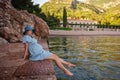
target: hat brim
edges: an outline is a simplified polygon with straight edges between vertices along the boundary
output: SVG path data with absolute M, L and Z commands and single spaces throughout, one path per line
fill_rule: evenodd
M 24 31 L 23 34 L 24 36 L 26 32 L 31 30 L 26 30 L 28 31 Z M 32 29 L 32 32 L 35 33 L 35 29 Z

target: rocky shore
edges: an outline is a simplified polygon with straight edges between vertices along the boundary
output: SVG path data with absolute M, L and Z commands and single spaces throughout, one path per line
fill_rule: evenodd
M 0 80 L 56 80 L 56 78 L 54 68 L 52 64 L 52 61 L 50 60 L 37 61 L 36 63 L 36 61 L 34 62 L 28 60 L 24 61 L 17 61 L 22 58 L 24 51 L 24 45 L 21 43 L 7 43 L 5 44 L 0 44 Z M 45 39 L 41 39 L 39 42 L 43 47 L 44 49 L 48 50 L 48 45 L 46 40 Z
M 21 38 L 22 40 L 24 28 L 28 25 L 30 25 L 34 27 L 36 31 L 35 34 L 36 37 L 46 38 L 49 34 L 49 28 L 45 21 L 38 17 L 32 14 L 31 14 L 24 10 L 19 11 L 14 8 L 11 4 L 11 0 L 0 0 L 0 80 L 56 80 L 56 78 L 53 65 L 52 66 L 52 61 L 48 60 L 46 60 L 34 62 L 28 60 L 24 61 L 18 61 L 18 59 L 21 59 L 23 55 L 24 51 L 24 47 L 22 43 L 21 42 Z M 44 48 L 48 50 L 48 45 L 46 39 L 41 39 L 39 42 L 43 47 Z

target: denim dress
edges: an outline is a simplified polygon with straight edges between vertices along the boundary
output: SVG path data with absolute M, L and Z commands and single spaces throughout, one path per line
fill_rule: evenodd
M 52 53 L 48 51 L 43 49 L 43 47 L 39 44 L 38 44 L 36 39 L 31 36 L 27 35 L 26 35 L 22 38 L 22 42 L 23 44 L 27 42 L 28 42 L 28 47 L 29 55 L 29 59 L 33 61 L 42 60 L 46 59 L 47 58 L 51 55 L 52 55 Z

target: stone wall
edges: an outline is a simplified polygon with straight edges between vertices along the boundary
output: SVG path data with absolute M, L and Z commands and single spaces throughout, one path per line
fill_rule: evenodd
M 11 0 L 0 0 L 0 37 L 1 37 L 5 39 L 9 42 L 17 42 L 21 41 L 21 39 L 23 35 L 22 33 L 23 33 L 24 28 L 26 25 L 30 25 L 34 27 L 36 30 L 35 36 L 36 34 L 36 36 L 47 37 L 49 34 L 49 30 L 48 26 L 45 21 L 44 21 L 40 18 L 32 14 L 31 14 L 24 10 L 23 12 L 23 10 L 19 11 L 14 8 L 11 4 Z

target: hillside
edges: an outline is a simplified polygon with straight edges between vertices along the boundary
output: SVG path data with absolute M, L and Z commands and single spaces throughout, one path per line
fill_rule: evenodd
M 105 12 L 105 10 L 96 6 L 90 4 L 82 3 L 84 2 L 79 2 L 75 0 L 74 1 L 72 0 L 61 1 L 55 0 L 50 0 L 50 1 L 46 3 L 41 7 L 43 12 L 46 13 L 47 16 L 49 12 L 52 16 L 53 13 L 54 15 L 60 17 L 58 18 L 62 19 L 62 14 L 63 8 L 65 5 L 66 9 L 67 7 L 68 17 L 76 18 L 80 18 L 81 17 L 80 14 L 83 13 L 90 12 L 94 13 L 94 12 L 98 14 L 99 13 Z M 75 16 L 73 15 L 77 15 L 76 14 L 80 16 Z
M 120 0 L 103 0 L 105 1 L 101 0 L 87 0 L 83 2 L 82 2 L 75 0 L 50 0 L 50 1 L 46 3 L 41 7 L 42 11 L 43 12 L 47 15 L 52 15 L 58 17 L 58 19 L 62 20 L 63 12 L 63 7 L 66 7 L 67 11 L 68 20 L 69 19 L 80 19 L 95 20 L 101 23 L 102 24 L 120 24 L 119 20 L 120 18 L 118 17 L 120 13 L 119 14 L 120 10 Z M 117 22 L 113 22 L 113 20 L 115 21 Z M 114 20 L 113 18 L 114 16 Z
M 97 14 L 105 12 L 106 11 L 102 8 L 95 6 L 91 4 L 86 3 L 74 0 L 74 2 L 73 0 L 71 5 L 73 9 L 80 9 L 80 7 L 82 8 L 83 6 L 84 10 L 88 9 L 92 11 L 97 13 Z M 78 6 L 79 8 L 75 8 Z
M 109 8 L 114 7 L 118 5 L 120 5 L 120 0 L 86 0 L 85 3 L 87 3 L 97 6 L 104 8 Z
M 107 12 L 117 14 L 119 13 L 120 15 L 120 5 L 117 5 L 117 6 L 109 8 L 108 10 L 107 8 Z

